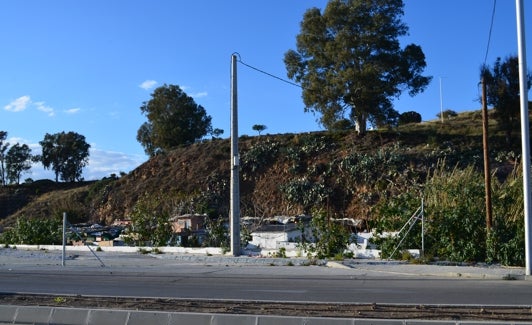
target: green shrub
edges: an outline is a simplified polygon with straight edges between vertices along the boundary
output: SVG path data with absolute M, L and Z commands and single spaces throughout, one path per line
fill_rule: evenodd
M 403 250 L 402 252 L 401 250 L 401 260 L 406 261 L 412 260 L 413 258 L 412 254 L 407 250 Z
M 143 248 L 139 248 L 138 251 L 139 253 L 145 255 L 150 253 L 150 250 Z
M 5 231 L 0 237 L 0 242 L 7 244 L 47 245 L 54 244 L 62 244 L 62 220 L 58 218 L 42 219 L 33 218 L 33 219 L 23 217 L 18 219 L 14 227 Z
M 280 143 L 276 141 L 272 141 L 271 139 L 267 139 L 264 141 L 260 141 L 255 144 L 241 154 L 241 158 L 242 174 L 243 179 L 247 179 L 251 178 L 255 175 L 257 171 L 272 163 L 277 156 L 280 147 Z
M 492 199 L 493 203 L 493 228 L 488 238 L 488 262 L 498 262 L 504 265 L 512 265 L 525 266 L 525 249 L 524 210 L 522 173 L 520 171 L 512 173 L 503 183 L 494 182 Z
M 334 255 L 333 258 L 334 261 L 342 261 L 344 260 L 344 256 L 343 253 L 338 253 Z
M 513 173 L 500 183 L 496 177 L 492 178 L 492 194 L 493 218 L 491 232 L 486 230 L 484 175 L 471 165 L 463 169 L 448 169 L 442 162 L 427 178 L 421 193 L 414 185 L 403 193 L 394 197 L 385 197 L 374 210 L 378 215 L 372 226 L 379 233 L 399 230 L 419 204 L 420 199 L 424 196 L 425 226 L 425 255 L 424 260 L 435 258 L 457 262 L 479 262 L 498 263 L 509 265 L 523 266 L 525 261 L 522 181 L 520 173 Z M 383 258 L 405 258 L 400 251 L 389 257 L 401 239 L 397 237 L 377 238 L 373 241 L 380 247 Z M 412 248 L 421 248 L 421 225 L 418 221 L 399 249 Z
M 310 224 L 313 242 L 309 242 L 303 236 L 298 242 L 298 247 L 307 251 L 309 259 L 313 259 L 315 257 L 321 259 L 343 254 L 349 244 L 350 233 L 348 231 L 344 226 L 339 223 L 329 219 L 325 213 L 320 211 L 314 214 Z
M 158 197 L 152 198 L 150 197 L 140 198 L 135 206 L 132 214 L 131 215 L 131 224 L 128 228 L 128 232 L 135 235 L 136 240 L 135 244 L 140 246 L 148 242 L 155 246 L 166 246 L 172 235 L 172 228 L 168 221 L 169 217 L 167 212 L 161 209 L 162 205 L 161 200 L 163 199 Z
M 225 225 L 227 219 L 221 218 L 223 217 L 213 218 L 210 217 L 206 219 L 206 223 L 205 227 L 207 231 L 207 235 L 203 243 L 204 247 L 221 247 L 224 254 L 230 250 L 230 239 L 229 235 L 228 230 Z
M 324 184 L 315 182 L 306 177 L 300 178 L 291 180 L 284 184 L 280 185 L 280 189 L 284 196 L 289 202 L 302 206 L 304 211 L 308 211 L 314 207 L 319 208 L 329 196 L 331 192 L 330 188 Z
M 287 258 L 286 252 L 286 248 L 284 247 L 280 247 L 278 251 L 279 252 L 274 253 L 274 257 L 279 258 Z
M 354 258 L 354 253 L 352 251 L 348 250 L 344 252 L 343 255 L 344 258 L 350 259 Z
M 459 262 L 470 261 L 486 261 L 486 234 L 484 190 L 484 180 L 481 174 L 472 167 L 464 169 L 455 169 L 447 172 L 444 168 L 437 169 L 429 178 L 425 186 L 425 199 L 428 222 L 425 224 L 429 240 L 428 245 L 428 251 L 441 259 Z

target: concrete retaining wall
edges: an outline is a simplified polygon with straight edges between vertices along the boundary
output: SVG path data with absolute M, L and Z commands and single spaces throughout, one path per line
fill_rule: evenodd
M 222 255 L 223 253 L 221 248 L 217 247 L 193 248 L 194 247 L 179 247 L 167 246 L 165 247 L 157 247 L 158 250 L 164 253 L 189 254 L 206 255 Z M 112 252 L 135 253 L 142 249 L 149 251 L 153 250 L 155 247 L 143 247 L 121 246 L 106 246 L 101 248 L 102 250 L 108 252 Z M 24 245 L 20 244 L 18 245 L 10 245 L 10 247 L 16 247 L 20 249 L 31 250 L 63 250 L 63 245 Z M 88 246 L 77 246 L 67 245 L 65 247 L 65 251 L 89 251 Z M 91 249 L 95 251 L 99 246 L 91 246 Z
M 221 256 L 225 255 L 230 256 L 229 252 L 224 254 L 221 248 L 217 247 L 200 247 L 202 248 L 188 247 L 163 246 L 155 248 L 163 253 L 184 254 L 212 256 Z M 155 247 L 142 247 L 120 246 L 105 246 L 100 247 L 102 251 L 109 252 L 135 253 L 141 250 L 150 251 Z M 348 248 L 354 252 L 354 257 L 359 258 L 378 259 L 380 255 L 380 250 L 372 249 L 361 249 L 356 247 L 356 245 L 352 245 Z M 259 256 L 266 257 L 275 256 L 279 251 L 279 249 L 261 249 L 257 250 L 242 250 L 242 256 Z M 44 250 L 55 251 L 62 250 L 62 245 L 10 245 L 10 247 L 15 247 L 26 250 Z M 287 244 L 285 253 L 287 257 L 302 257 L 306 256 L 306 252 Z M 88 246 L 77 246 L 67 245 L 64 250 L 69 252 L 78 251 L 82 251 L 89 252 Z M 96 251 L 99 246 L 91 246 L 92 250 Z
M 183 313 L 148 311 L 139 311 L 96 309 L 28 306 L 0 306 L 0 325 L 9 324 L 38 324 L 101 325 L 143 325 L 147 324 L 154 325 L 179 325 L 183 324 L 208 325 L 317 325 L 367 325 L 371 324 L 380 325 L 418 325 L 422 324 L 445 325 L 471 324 L 494 323 L 478 321 L 473 322 L 459 321 L 441 321 L 417 320 L 363 319 L 304 317 L 294 317 L 247 315 L 217 314 Z M 497 321 L 496 324 L 532 324 L 532 323 L 505 322 Z

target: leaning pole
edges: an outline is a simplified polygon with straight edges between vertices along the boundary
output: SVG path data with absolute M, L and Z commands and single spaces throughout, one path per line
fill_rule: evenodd
M 230 228 L 231 254 L 234 256 L 240 256 L 240 208 L 239 173 L 238 135 L 237 95 L 237 54 L 233 53 L 231 59 L 231 177 L 230 210 Z
M 530 215 L 531 217 L 530 176 L 531 171 L 530 156 L 529 124 L 528 99 L 528 86 L 527 88 L 528 77 L 526 59 L 524 8 L 523 0 L 516 0 L 517 27 L 518 49 L 519 71 L 520 97 L 521 130 L 522 142 L 522 156 L 523 178 L 524 214 L 525 236 L 525 269 L 527 277 L 531 275 L 532 245 L 531 231 L 530 230 L 531 224 Z

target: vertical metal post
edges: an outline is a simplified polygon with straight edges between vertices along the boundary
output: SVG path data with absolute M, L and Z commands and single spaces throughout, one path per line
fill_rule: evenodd
M 66 212 L 63 212 L 63 216 L 62 235 L 62 266 L 65 266 L 66 245 L 66 216 L 67 216 Z
M 518 47 L 519 71 L 520 95 L 521 134 L 522 138 L 522 155 L 523 177 L 524 210 L 525 238 L 525 269 L 527 277 L 531 275 L 531 262 L 532 258 L 531 245 L 532 237 L 531 239 L 530 222 L 531 209 L 530 202 L 530 171 L 530 152 L 528 102 L 528 77 L 526 59 L 525 30 L 524 13 L 524 0 L 516 0 L 517 29 Z
M 424 256 L 425 247 L 424 238 L 424 198 L 422 198 L 421 203 L 421 238 L 422 242 L 421 243 L 421 256 Z
M 234 256 L 240 256 L 240 204 L 239 181 L 239 164 L 238 141 L 238 132 L 237 95 L 237 55 L 235 52 L 231 58 L 231 185 L 230 208 L 230 223 L 231 233 L 230 237 L 231 243 L 231 254 Z

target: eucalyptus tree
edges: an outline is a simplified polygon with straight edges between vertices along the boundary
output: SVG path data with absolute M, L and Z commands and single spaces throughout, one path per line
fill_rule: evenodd
M 5 157 L 5 163 L 7 178 L 10 183 L 20 184 L 20 178 L 21 174 L 31 169 L 32 163 L 32 157 L 31 150 L 27 144 L 21 144 L 17 143 L 10 147 Z
M 84 136 L 72 131 L 67 133 L 63 132 L 53 134 L 46 134 L 43 140 L 39 142 L 42 147 L 42 154 L 39 158 L 45 169 L 51 168 L 55 174 L 55 181 L 57 182 L 60 176 L 63 181 L 73 182 L 82 180 L 82 170 L 88 163 L 90 144 L 87 143 Z
M 426 65 L 425 56 L 420 46 L 411 44 L 401 47 L 399 38 L 408 34 L 408 27 L 401 19 L 404 14 L 404 5 L 402 0 L 330 0 L 322 13 L 319 8 L 310 8 L 304 15 L 296 42 L 297 49 L 286 52 L 284 58 L 288 77 L 301 85 L 305 110 L 321 115 L 319 122 L 328 129 L 333 128 L 336 122 L 346 118 L 354 124 L 357 131 L 361 134 L 365 133 L 368 122 L 376 126 L 397 123 L 398 112 L 393 108 L 392 99 L 398 97 L 406 89 L 411 97 L 423 91 L 433 78 L 421 75 Z

